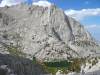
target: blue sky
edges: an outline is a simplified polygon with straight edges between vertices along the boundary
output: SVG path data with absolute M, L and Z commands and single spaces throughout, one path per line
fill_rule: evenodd
M 66 10 L 67 9 L 73 9 L 78 10 L 86 8 L 96 8 L 100 7 L 100 0 L 48 0 L 53 3 L 59 7 Z
M 74 18 L 79 21 L 83 26 L 84 24 L 84 26 L 92 35 L 94 37 L 98 40 L 100 41 L 100 0 L 47 0 L 52 3 L 53 3 L 58 7 L 63 9 L 64 10 L 66 14 Z M 30 4 L 31 3 L 33 2 L 31 1 L 35 2 L 40 0 L 1 0 L 0 0 L 1 2 L 1 3 L 5 3 L 11 5 L 11 2 L 14 1 L 17 3 L 19 3 L 25 1 Z M 3 2 L 1 1 L 5 1 Z

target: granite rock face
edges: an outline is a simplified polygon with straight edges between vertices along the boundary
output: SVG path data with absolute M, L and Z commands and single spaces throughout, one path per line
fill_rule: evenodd
M 94 38 L 91 36 L 89 32 L 85 30 L 83 26 L 78 22 L 72 18 L 66 15 L 65 14 L 62 10 L 58 8 L 54 5 L 52 5 L 48 7 L 44 7 L 36 5 L 30 6 L 22 4 L 20 5 L 19 5 L 8 7 L 8 6 L 0 8 L 0 54 L 0 74 L 9 75 L 39 75 L 43 73 L 45 73 L 41 66 L 38 65 L 40 64 L 33 64 L 31 60 L 28 59 L 32 59 L 34 56 L 40 62 L 46 62 L 44 61 L 50 62 L 48 61 L 66 60 L 70 58 L 82 58 L 91 57 L 89 58 L 95 57 L 99 57 L 100 55 L 100 46 L 96 43 Z
M 8 54 L 0 54 L 0 75 L 36 75 L 45 74 L 47 73 L 43 70 L 42 66 L 41 66 L 38 64 L 32 64 L 34 63 L 30 60 L 25 58 L 13 56 Z
M 23 5 L 18 5 L 10 7 L 6 7 L 0 8 L 0 46 L 0 51 L 1 53 L 5 52 L 7 54 L 11 53 L 11 50 L 10 53 L 8 47 L 15 47 L 13 48 L 19 47 L 21 48 L 17 48 L 19 50 L 27 56 L 25 57 L 31 58 L 34 56 L 38 59 L 42 61 L 51 61 L 57 59 L 61 59 L 65 60 L 70 57 L 83 57 L 93 55 L 95 56 L 96 53 L 98 53 L 98 46 L 95 41 L 91 36 L 84 28 L 80 23 L 73 19 L 65 15 L 63 11 L 62 10 L 57 8 L 56 6 L 52 5 L 49 7 L 45 7 L 33 5 L 34 6 L 29 6 L 22 4 Z

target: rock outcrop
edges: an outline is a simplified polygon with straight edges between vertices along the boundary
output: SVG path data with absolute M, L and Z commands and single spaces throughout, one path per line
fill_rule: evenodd
M 36 75 L 45 74 L 47 73 L 43 70 L 42 66 L 41 66 L 38 64 L 33 64 L 33 61 L 30 60 L 25 58 L 13 56 L 12 55 L 0 54 L 0 75 Z
M 46 61 L 65 60 L 69 59 L 70 58 L 81 58 L 92 57 L 96 57 L 100 56 L 100 49 L 99 45 L 95 42 L 94 38 L 90 35 L 88 31 L 86 31 L 82 25 L 78 22 L 72 18 L 67 16 L 62 10 L 58 8 L 54 5 L 52 5 L 48 7 L 44 7 L 36 5 L 30 6 L 22 4 L 20 5 L 19 5 L 8 7 L 8 6 L 0 8 L 0 54 L 0 73 L 3 67 L 15 73 L 16 70 L 17 72 L 18 75 L 32 75 L 33 68 L 31 67 L 33 66 L 30 61 L 31 60 L 17 59 L 14 57 L 11 56 L 20 56 L 31 59 L 34 57 L 38 58 L 36 59 L 42 62 Z M 30 67 L 32 68 L 30 68 L 26 69 L 27 65 Z M 18 68 L 16 69 L 15 67 L 20 67 L 20 69 Z M 27 70 L 29 70 L 32 72 L 27 72 Z M 5 54 L 9 54 L 10 55 L 5 55 Z M 19 72 L 20 71 L 20 73 L 21 74 L 18 74 Z M 23 70 L 23 71 L 21 71 L 19 70 Z M 41 70 L 37 71 L 40 72 L 40 71 Z M 25 73 L 22 72 L 24 71 L 25 72 Z M 39 75 L 37 74 L 36 74 L 34 75 Z M 24 64 L 22 63 L 25 62 Z M 17 63 L 18 61 L 18 65 Z
M 56 6 L 52 5 L 48 7 L 36 6 L 37 5 L 30 6 L 32 7 L 23 4 L 21 5 L 19 5 L 10 7 L 6 7 L 0 8 L 0 43 L 3 48 L 5 48 L 4 44 L 8 45 L 12 45 L 15 47 L 20 47 L 20 51 L 21 49 L 22 53 L 25 53 L 27 57 L 31 58 L 34 56 L 41 60 L 46 60 L 63 59 L 67 59 L 67 57 L 73 57 L 84 56 L 88 56 L 93 53 L 91 53 L 90 48 L 92 49 L 95 47 L 97 47 L 97 45 L 94 40 L 91 36 L 87 31 L 85 31 L 84 27 L 79 23 L 73 19 L 65 15 L 63 11 L 62 10 L 57 8 Z M 85 53 L 86 52 L 85 47 L 87 50 L 88 54 Z M 84 54 L 82 55 L 80 54 L 83 53 L 84 51 Z M 7 47 L 6 50 L 7 52 Z M 97 50 L 92 50 L 95 51 Z M 81 47 L 82 46 L 84 47 Z M 55 59 L 52 59 L 53 58 Z

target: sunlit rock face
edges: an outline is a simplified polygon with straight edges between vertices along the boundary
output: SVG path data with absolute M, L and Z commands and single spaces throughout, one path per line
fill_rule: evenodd
M 91 56 L 95 56 L 100 55 L 95 53 L 98 53 L 98 46 L 95 41 L 87 31 L 85 31 L 83 26 L 75 20 L 65 15 L 63 11 L 55 6 L 56 5 L 45 6 L 34 4 L 31 6 L 30 6 L 22 4 L 20 5 L 19 5 L 8 7 L 8 6 L 0 8 L 0 48 L 0 52 L 4 54 L 7 54 L 12 53 L 13 49 L 16 50 L 18 50 L 19 54 L 24 54 L 25 56 L 26 57 L 31 59 L 34 55 L 38 60 L 45 61 L 52 61 L 56 59 L 59 60 L 65 60 L 68 58 L 84 57 Z M 16 54 L 17 56 L 18 54 L 18 53 Z M 10 51 L 9 49 L 10 46 Z
M 35 75 L 46 74 L 46 72 L 44 70 L 43 66 L 40 66 L 41 62 L 43 65 L 43 62 L 57 62 L 64 61 L 73 62 L 68 59 L 84 59 L 85 63 L 78 61 L 80 62 L 74 62 L 78 64 L 78 68 L 80 68 L 80 70 L 77 70 L 81 73 L 68 73 L 71 75 L 85 75 L 99 74 L 100 60 L 99 62 L 100 52 L 100 45 L 99 45 L 96 43 L 94 38 L 90 35 L 88 31 L 86 31 L 82 25 L 78 22 L 72 18 L 66 15 L 65 14 L 62 10 L 58 8 L 54 5 L 47 2 L 45 2 L 45 5 L 43 5 L 44 3 L 40 1 L 38 5 L 38 3 L 33 3 L 32 7 L 24 4 L 21 4 L 9 7 L 8 6 L 2 7 L 0 9 L 0 75 Z M 34 61 L 36 61 L 36 62 L 34 65 Z

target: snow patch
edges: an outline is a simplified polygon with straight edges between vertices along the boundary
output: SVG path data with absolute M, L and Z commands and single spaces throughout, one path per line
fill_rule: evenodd
M 37 2 L 33 2 L 33 6 L 34 5 L 45 7 L 50 7 L 52 4 L 50 2 L 46 1 L 39 1 Z

